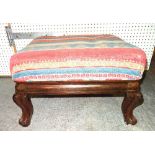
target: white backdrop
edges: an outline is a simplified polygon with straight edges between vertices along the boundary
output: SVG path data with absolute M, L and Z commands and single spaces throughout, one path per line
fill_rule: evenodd
M 94 22 L 96 23 L 88 23 L 58 24 L 52 24 L 48 25 L 48 24 L 45 25 L 41 24 L 11 23 L 12 28 L 13 32 L 53 32 L 54 35 L 75 34 L 113 34 L 120 37 L 121 38 L 130 43 L 139 47 L 144 50 L 147 56 L 147 69 L 149 69 L 149 67 L 151 60 L 155 43 L 155 23 L 98 23 Z M 7 25 L 4 23 L 0 23 L 0 76 L 9 75 L 10 75 L 9 68 L 9 60 L 13 52 L 12 48 L 10 48 L 8 42 L 4 26 Z M 29 39 L 24 39 L 22 40 L 15 40 L 18 51 L 28 44 L 31 40 Z

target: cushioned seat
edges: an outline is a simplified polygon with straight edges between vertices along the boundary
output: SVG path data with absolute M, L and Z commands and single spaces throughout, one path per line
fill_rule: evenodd
M 16 54 L 11 57 L 10 64 L 10 69 L 12 76 L 13 80 L 17 82 L 32 81 L 56 81 L 79 80 L 137 80 L 141 79 L 145 68 L 146 62 L 146 56 L 143 50 L 126 42 L 115 36 L 111 35 L 76 35 L 74 36 L 59 36 L 40 37 L 35 39 L 28 45 L 23 49 Z

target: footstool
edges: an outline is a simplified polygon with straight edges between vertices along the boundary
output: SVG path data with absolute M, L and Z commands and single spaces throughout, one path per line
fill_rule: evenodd
M 66 36 L 43 36 L 35 39 L 23 49 L 11 57 L 10 62 L 10 69 L 13 81 L 16 83 L 15 90 L 13 97 L 14 102 L 22 109 L 22 115 L 19 122 L 22 126 L 29 126 L 33 112 L 33 107 L 31 101 L 31 97 L 44 96 L 66 96 L 89 95 L 120 95 L 125 97 L 122 104 L 122 110 L 125 122 L 133 125 L 137 123 L 137 121 L 133 114 L 134 108 L 143 103 L 142 93 L 140 91 L 140 84 L 146 64 L 146 56 L 143 50 L 133 45 L 132 45 L 113 35 L 70 35 Z

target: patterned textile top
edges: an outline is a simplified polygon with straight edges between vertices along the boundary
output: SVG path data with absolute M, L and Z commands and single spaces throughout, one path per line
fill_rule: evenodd
M 69 36 L 49 36 L 39 37 L 35 39 L 28 45 L 23 49 L 16 54 L 11 57 L 10 64 L 10 70 L 14 81 L 53 81 L 76 80 L 137 80 L 141 79 L 145 68 L 146 62 L 146 56 L 144 52 L 139 48 L 124 41 L 116 36 L 110 35 L 71 35 Z
M 111 35 L 79 35 L 81 36 L 76 35 L 74 36 L 59 36 L 61 37 L 49 36 L 39 37 L 33 40 L 26 48 L 22 49 L 22 51 L 32 51 L 49 50 L 68 49 L 72 49 L 95 48 L 135 48 L 135 46 L 125 42 L 119 38 Z

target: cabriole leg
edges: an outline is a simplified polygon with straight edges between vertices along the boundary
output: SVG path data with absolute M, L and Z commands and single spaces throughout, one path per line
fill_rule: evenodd
M 19 124 L 21 124 L 21 125 L 26 127 L 27 126 L 30 124 L 32 115 L 33 113 L 33 108 L 30 97 L 26 94 L 21 94 L 17 93 L 13 95 L 13 99 L 16 104 L 20 107 L 22 111 L 22 115 L 20 119 L 19 120 Z
M 143 96 L 141 92 L 140 91 L 138 92 L 128 92 L 125 97 L 122 104 L 122 110 L 124 117 L 125 122 L 128 124 L 130 124 L 135 125 L 137 122 L 137 120 L 133 114 L 133 111 L 135 108 L 143 103 Z

